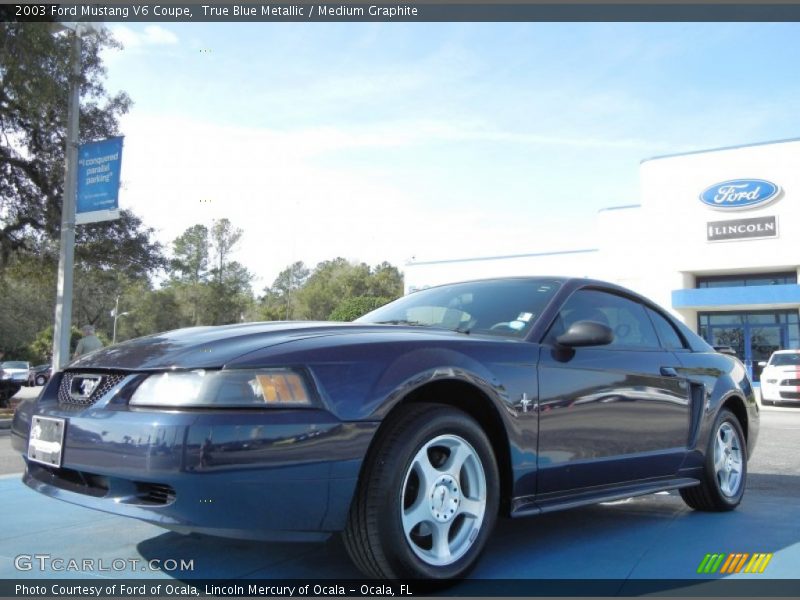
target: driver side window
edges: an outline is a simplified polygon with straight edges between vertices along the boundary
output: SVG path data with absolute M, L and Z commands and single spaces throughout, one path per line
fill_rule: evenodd
M 560 335 L 568 330 L 570 326 L 576 322 L 585 320 L 598 322 L 610 327 L 614 335 L 614 341 L 605 348 L 660 350 L 660 345 L 653 326 L 642 305 L 630 299 L 610 293 L 591 289 L 582 289 L 575 292 L 565 303 L 547 336 L 548 341 L 552 342 Z

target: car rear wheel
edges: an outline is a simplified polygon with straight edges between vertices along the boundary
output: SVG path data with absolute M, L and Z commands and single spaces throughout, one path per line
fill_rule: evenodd
M 735 509 L 741 501 L 746 486 L 747 464 L 747 448 L 742 428 L 736 416 L 727 409 L 722 409 L 719 414 L 712 429 L 712 434 L 707 447 L 703 478 L 700 485 L 680 490 L 681 496 L 688 505 L 694 509 L 708 511 L 726 511 Z
M 43 375 L 37 375 L 35 379 L 35 384 L 38 386 L 42 386 L 47 382 L 47 378 Z
M 487 540 L 496 520 L 499 503 L 499 475 L 492 447 L 484 432 L 475 420 L 459 410 L 437 404 L 416 404 L 405 408 L 386 425 L 367 460 L 343 537 L 345 545 L 355 564 L 368 576 L 391 579 L 409 578 L 446 579 L 462 577 L 474 565 Z

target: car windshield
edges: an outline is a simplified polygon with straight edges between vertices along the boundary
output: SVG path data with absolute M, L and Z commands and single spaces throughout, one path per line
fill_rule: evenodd
M 770 362 L 770 366 L 800 366 L 800 353 L 788 353 L 784 354 L 774 354 Z
M 18 361 L 6 361 L 0 364 L 0 368 L 11 369 L 28 369 L 29 367 L 28 362 Z
M 557 281 L 546 279 L 510 279 L 479 281 L 447 285 L 415 292 L 363 316 L 355 321 L 364 323 L 410 325 L 444 328 L 465 333 L 477 333 L 517 338 L 524 338 L 560 285 Z

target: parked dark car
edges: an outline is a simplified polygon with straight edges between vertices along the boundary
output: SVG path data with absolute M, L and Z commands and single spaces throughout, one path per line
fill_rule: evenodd
M 44 364 L 32 367 L 31 367 L 29 376 L 28 385 L 31 386 L 43 386 L 50 379 L 52 368 L 50 364 Z
M 21 389 L 21 385 L 9 379 L 2 379 L 3 373 L 2 367 L 0 367 L 0 407 L 3 407 L 7 405 L 10 398 L 11 398 Z
M 26 458 L 25 484 L 43 494 L 96 509 L 137 518 L 174 530 L 254 539 L 315 541 L 340 531 L 351 558 L 366 575 L 384 578 L 457 578 L 475 564 L 499 516 L 519 517 L 666 490 L 678 490 L 688 505 L 698 510 L 729 511 L 740 503 L 760 421 L 752 386 L 740 361 L 716 351 L 666 312 L 632 291 L 598 281 L 560 278 L 512 278 L 452 284 L 412 293 L 351 323 L 277 322 L 185 329 L 133 340 L 79 358 L 53 377 L 38 400 L 23 403 L 13 421 L 13 442 Z
M 20 390 L 22 386 L 27 384 L 30 366 L 28 362 L 24 361 L 4 361 L 0 363 L 0 405 L 5 405 L 9 399 L 15 395 Z

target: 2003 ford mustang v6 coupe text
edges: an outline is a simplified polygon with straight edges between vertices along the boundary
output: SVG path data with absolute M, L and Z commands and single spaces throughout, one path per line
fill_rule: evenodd
M 463 576 L 476 561 L 499 515 L 517 517 L 666 490 L 677 490 L 692 508 L 724 512 L 738 506 L 745 488 L 747 464 L 758 434 L 758 408 L 745 369 L 737 359 L 717 352 L 682 324 L 644 298 L 614 285 L 585 279 L 513 278 L 445 285 L 410 294 L 351 323 L 276 322 L 184 329 L 133 340 L 85 355 L 54 376 L 37 399 L 21 405 L 13 420 L 13 441 L 27 461 L 24 482 L 38 492 L 76 504 L 142 519 L 176 531 L 273 540 L 321 540 L 339 531 L 353 560 L 366 575 L 384 578 L 453 578 Z

